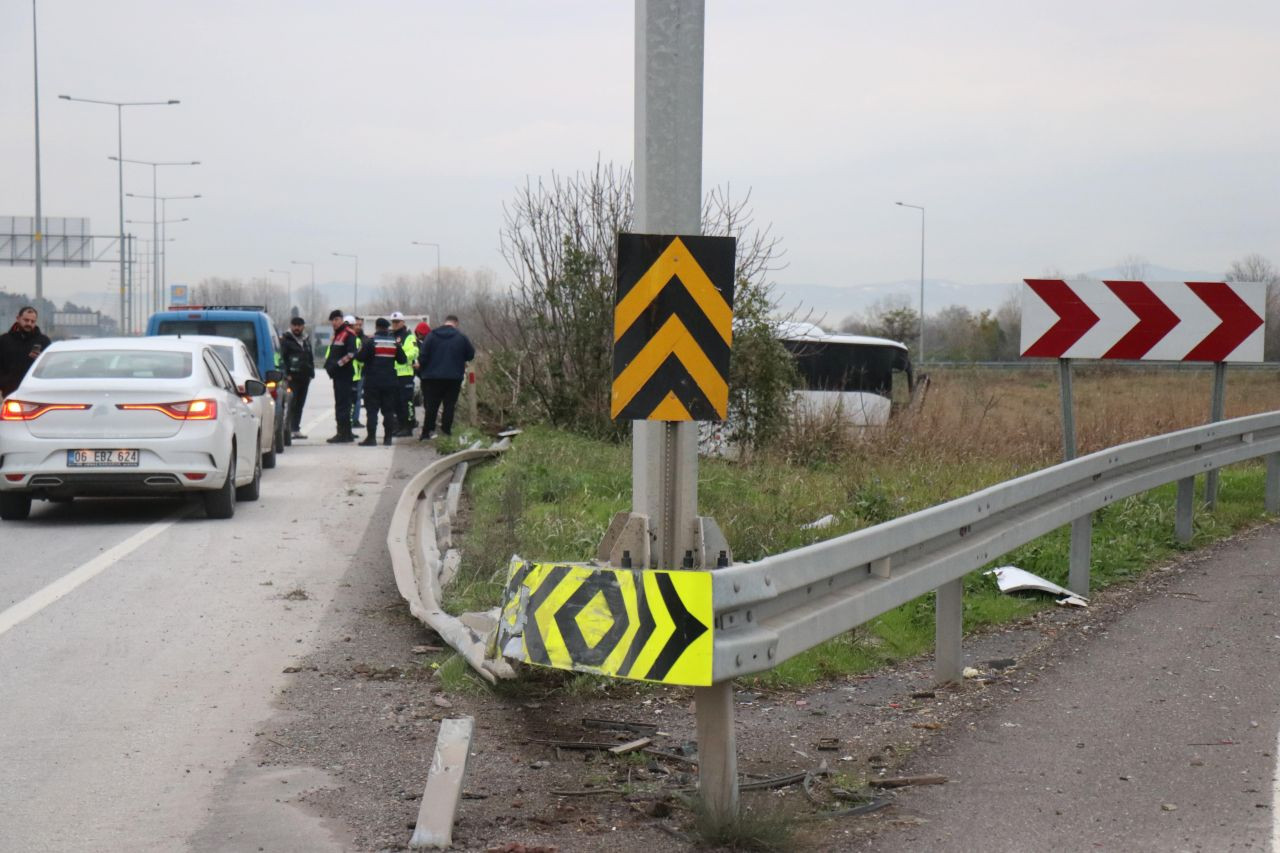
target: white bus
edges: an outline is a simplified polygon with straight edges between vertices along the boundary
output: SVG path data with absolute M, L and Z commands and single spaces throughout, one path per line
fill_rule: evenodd
M 897 385 L 899 400 L 907 399 L 914 387 L 915 379 L 906 344 L 888 339 L 858 335 L 830 333 L 811 323 L 784 323 L 779 330 L 779 339 L 793 356 L 801 379 L 801 386 L 796 392 L 797 409 L 810 412 L 838 411 L 857 426 L 881 426 L 889 421 Z

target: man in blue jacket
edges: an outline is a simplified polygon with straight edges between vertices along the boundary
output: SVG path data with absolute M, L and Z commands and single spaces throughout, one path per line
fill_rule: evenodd
M 475 358 L 475 350 L 471 342 L 458 328 L 458 316 L 448 315 L 443 326 L 433 329 L 424 341 L 419 357 L 421 382 L 424 400 L 425 418 L 420 440 L 424 441 L 434 437 L 437 417 L 442 403 L 441 429 L 446 436 L 451 434 L 456 405 L 465 373 L 467 362 Z

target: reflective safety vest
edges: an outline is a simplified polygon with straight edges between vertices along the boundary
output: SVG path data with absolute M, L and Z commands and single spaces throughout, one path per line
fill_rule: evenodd
M 359 382 L 362 377 L 364 365 L 358 360 L 353 362 L 354 370 L 354 381 Z M 363 346 L 364 340 L 361 336 L 356 336 L 355 343 L 356 350 L 358 353 Z
M 414 375 L 413 363 L 418 359 L 419 348 L 413 335 L 409 334 L 401 343 L 402 348 L 406 357 L 405 363 L 396 363 L 396 372 L 398 376 L 405 377 L 410 377 Z

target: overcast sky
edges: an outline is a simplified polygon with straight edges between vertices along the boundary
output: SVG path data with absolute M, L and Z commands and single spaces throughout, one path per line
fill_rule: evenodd
M 919 273 L 920 217 L 896 199 L 927 207 L 927 277 L 977 284 L 1108 267 L 1130 254 L 1173 269 L 1220 271 L 1232 260 L 1255 251 L 1280 263 L 1280 4 L 1272 0 L 1075 0 L 1071 2 L 761 2 L 709 0 L 705 52 L 704 190 L 720 183 L 751 191 L 757 217 L 782 238 L 788 263 L 778 283 L 841 286 L 912 279 Z M 40 0 L 40 89 L 45 215 L 90 217 L 95 234 L 114 234 L 117 226 L 116 109 L 58 100 L 58 94 L 113 100 L 181 99 L 181 105 L 124 110 L 125 158 L 202 161 L 202 166 L 159 169 L 159 195 L 204 195 L 204 199 L 168 203 L 171 237 L 168 279 L 191 284 L 206 276 L 258 277 L 293 260 L 314 260 L 319 282 L 350 280 L 353 263 L 330 252 L 359 253 L 362 289 L 388 274 L 435 269 L 435 252 L 410 241 L 439 242 L 445 266 L 491 267 L 503 283 L 510 277 L 497 247 L 503 204 L 526 178 L 589 168 L 597 158 L 629 164 L 633 145 L 634 5 L 620 0 L 509 2 L 401 0 Z M 2 0 L 0 18 L 0 215 L 34 215 L 31 22 L 30 0 Z M 109 263 L 90 270 L 47 270 L 46 294 L 98 293 L 110 307 Z M 33 271 L 0 267 L 0 290 L 32 290 Z M 151 194 L 151 168 L 125 166 L 125 191 Z M 150 201 L 126 199 L 127 218 L 151 220 Z M 295 285 L 308 281 L 307 267 L 293 267 Z

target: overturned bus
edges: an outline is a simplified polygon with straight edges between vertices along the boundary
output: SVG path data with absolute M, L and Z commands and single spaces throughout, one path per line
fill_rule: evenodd
M 801 382 L 796 392 L 796 408 L 803 413 L 838 412 L 857 426 L 878 426 L 888 423 L 895 398 L 905 400 L 914 389 L 915 378 L 906 345 L 889 339 L 858 335 L 830 333 L 811 323 L 783 323 L 778 332 L 779 340 L 793 356 Z

